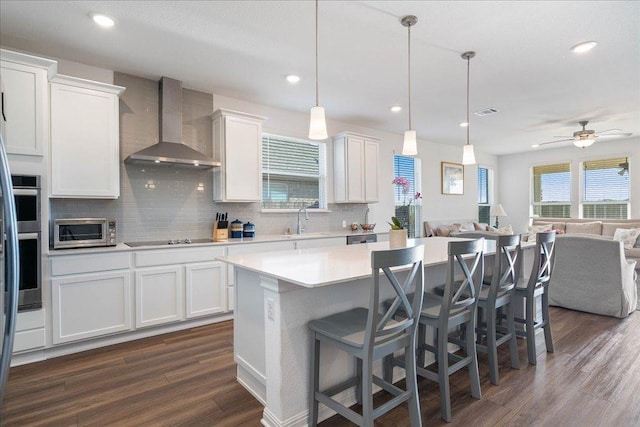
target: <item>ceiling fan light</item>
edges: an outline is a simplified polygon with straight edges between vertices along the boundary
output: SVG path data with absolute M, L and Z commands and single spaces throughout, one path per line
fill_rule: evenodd
M 464 146 L 463 151 L 463 155 L 462 164 L 465 165 L 472 165 L 476 163 L 473 145 L 469 144 L 468 144 Z
M 408 130 L 404 132 L 404 140 L 403 144 L 402 155 L 409 156 L 413 156 L 418 154 L 417 149 L 416 134 L 416 130 Z
M 581 148 L 585 148 L 590 146 L 596 141 L 592 138 L 590 139 L 578 139 L 573 141 L 573 144 L 577 147 Z
M 317 106 L 313 106 L 310 110 L 309 138 L 313 140 L 322 140 L 327 139 L 328 135 L 327 132 L 325 116 L 325 111 L 323 107 Z

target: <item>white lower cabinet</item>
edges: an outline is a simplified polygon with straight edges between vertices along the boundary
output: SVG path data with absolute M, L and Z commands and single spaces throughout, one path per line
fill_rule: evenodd
M 227 287 L 225 282 L 226 272 L 225 264 L 221 262 L 211 262 L 207 263 L 191 264 L 185 266 L 186 313 L 186 318 L 190 318 L 226 312 L 229 308 L 227 297 Z
M 135 270 L 136 328 L 156 325 L 224 312 L 228 311 L 226 280 L 226 271 L 223 262 L 214 261 L 216 257 L 225 255 L 225 247 L 193 247 L 188 248 L 136 251 L 134 257 Z
M 184 315 L 183 304 L 184 283 L 182 266 L 172 266 L 174 267 L 141 269 L 135 271 L 135 305 L 136 319 L 135 324 L 137 328 L 162 324 L 182 320 Z
M 52 336 L 53 345 L 127 331 L 132 329 L 132 286 L 130 265 L 131 259 L 129 252 L 116 252 L 114 253 L 66 255 L 50 257 L 51 268 Z
M 119 272 L 71 275 L 52 279 L 53 331 L 53 343 L 57 344 L 119 332 L 131 330 L 131 278 L 129 270 Z
M 44 309 L 32 310 L 22 312 L 18 312 L 16 322 L 16 330 L 13 347 L 13 352 L 15 353 L 44 347 L 46 342 L 45 333 L 45 328 Z

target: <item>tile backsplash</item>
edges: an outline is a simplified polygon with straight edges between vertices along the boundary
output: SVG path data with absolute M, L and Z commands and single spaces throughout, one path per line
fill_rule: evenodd
M 120 100 L 120 196 L 117 200 L 50 199 L 51 218 L 107 217 L 116 219 L 118 224 L 118 242 L 211 237 L 216 212 L 227 212 L 230 222 L 237 218 L 244 222 L 250 221 L 255 224 L 257 234 L 281 234 L 288 228 L 295 230 L 297 213 L 262 213 L 260 203 L 213 203 L 213 174 L 211 170 L 201 171 L 124 164 L 123 160 L 130 154 L 158 142 L 159 133 L 159 84 L 155 81 L 120 73 L 114 73 L 114 84 L 127 88 Z M 212 124 L 210 116 L 213 112 L 213 96 L 206 93 L 183 89 L 183 143 L 212 156 Z M 310 221 L 303 221 L 307 232 L 322 231 L 334 231 L 342 229 L 342 221 L 353 222 L 362 222 L 367 208 L 366 204 L 329 204 L 329 211 L 310 214 Z

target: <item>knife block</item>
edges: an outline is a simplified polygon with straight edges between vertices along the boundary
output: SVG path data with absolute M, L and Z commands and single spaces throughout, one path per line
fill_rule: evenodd
M 215 221 L 213 224 L 213 230 L 212 239 L 217 242 L 222 241 L 228 241 L 228 221 Z

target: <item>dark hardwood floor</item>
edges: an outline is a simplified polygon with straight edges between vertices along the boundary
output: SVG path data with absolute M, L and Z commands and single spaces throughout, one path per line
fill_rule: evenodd
M 1 426 L 27 425 L 74 426 L 86 425 L 156 426 L 260 426 L 262 407 L 235 379 L 232 342 L 233 336 L 232 321 L 126 343 L 12 368 L 0 414 Z M 521 370 L 509 369 L 508 347 L 500 352 L 500 386 L 489 384 L 486 355 L 479 354 L 483 397 L 480 401 L 469 396 L 467 371 L 461 371 L 452 376 L 453 426 L 640 426 L 640 313 L 636 312 L 624 320 L 553 308 L 551 314 L 556 353 L 547 354 L 539 344 L 538 366 L 527 365 L 524 341 L 520 341 Z M 424 425 L 447 425 L 440 418 L 437 385 L 423 379 L 420 383 L 421 408 Z M 377 426 L 408 426 L 407 406 L 400 406 L 376 421 Z M 327 427 L 352 425 L 337 415 L 320 425 Z

